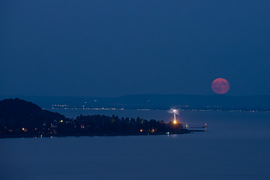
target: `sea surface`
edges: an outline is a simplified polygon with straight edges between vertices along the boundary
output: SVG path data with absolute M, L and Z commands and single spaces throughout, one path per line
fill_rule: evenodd
M 182 135 L 136 136 L 94 137 L 28 138 L 18 138 L 0 139 L 0 180 L 15 180 L 19 179 L 24 180 L 95 180 L 147 180 L 151 179 L 156 180 L 174 179 L 197 180 L 270 180 L 270 113 L 260 112 L 214 112 L 182 111 L 178 117 L 182 123 L 187 124 L 191 127 L 201 126 L 207 123 L 207 131 Z M 67 110 L 56 110 L 68 117 L 75 117 L 81 114 L 85 115 L 100 114 L 110 115 L 114 114 L 122 117 L 142 117 L 146 119 L 153 119 L 169 121 L 173 116 L 166 111 L 139 111 L 133 110 L 113 111 Z

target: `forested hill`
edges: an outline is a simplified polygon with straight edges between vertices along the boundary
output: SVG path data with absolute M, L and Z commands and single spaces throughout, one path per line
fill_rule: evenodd
M 66 119 L 64 116 L 57 113 L 41 109 L 40 107 L 30 102 L 15 98 L 17 99 L 8 99 L 0 101 L 0 128 L 2 129 L 6 127 L 7 127 L 14 130 L 19 129 L 22 127 L 24 127 L 30 130 L 34 130 L 36 128 L 41 128 L 41 127 L 45 122 L 45 124 L 49 124 L 53 122 L 53 121 L 57 121 Z

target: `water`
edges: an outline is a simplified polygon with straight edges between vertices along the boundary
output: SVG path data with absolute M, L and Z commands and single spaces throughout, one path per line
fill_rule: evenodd
M 18 139 L 0 139 L 0 151 L 1 155 L 0 168 L 1 180 L 26 179 L 37 179 L 42 180 L 53 179 L 93 179 L 101 180 L 108 179 L 112 180 L 127 179 L 133 180 L 138 179 L 182 179 L 193 180 L 198 179 L 217 180 L 255 180 L 263 180 L 270 179 L 269 166 L 270 159 L 269 155 L 270 149 L 270 113 L 255 113 L 241 112 L 237 113 L 227 112 L 181 112 L 181 121 L 187 123 L 191 126 L 196 126 L 208 124 L 208 132 L 168 136 L 154 136 L 102 137 L 78 137 L 50 138 L 36 139 L 32 138 Z M 121 116 L 135 117 L 139 116 L 148 119 L 168 120 L 172 116 L 165 111 L 77 111 L 63 110 L 61 113 L 71 117 L 75 117 L 81 113 L 86 114 L 103 114 L 110 115 L 115 114 Z

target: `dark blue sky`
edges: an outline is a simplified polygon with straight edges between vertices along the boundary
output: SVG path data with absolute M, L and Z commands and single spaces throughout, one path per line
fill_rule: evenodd
M 121 0 L 99 0 L 95 1 L 83 0 L 78 1 L 70 0 L 17 0 L 13 1 L 0 0 L 0 95 L 85 96 L 115 96 L 131 94 L 213 94 L 211 90 L 211 83 L 215 78 L 222 77 L 228 79 L 231 84 L 229 95 L 255 95 L 270 94 L 270 1 L 250 0 L 203 1 L 199 0 Z

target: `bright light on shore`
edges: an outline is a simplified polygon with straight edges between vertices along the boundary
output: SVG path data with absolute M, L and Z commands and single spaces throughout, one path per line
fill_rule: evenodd
M 177 121 L 176 115 L 179 115 L 179 110 L 177 109 L 173 109 L 173 108 L 168 111 L 168 112 L 174 115 L 172 116 L 174 117 L 173 119 L 173 123 L 175 126 L 178 122 Z

